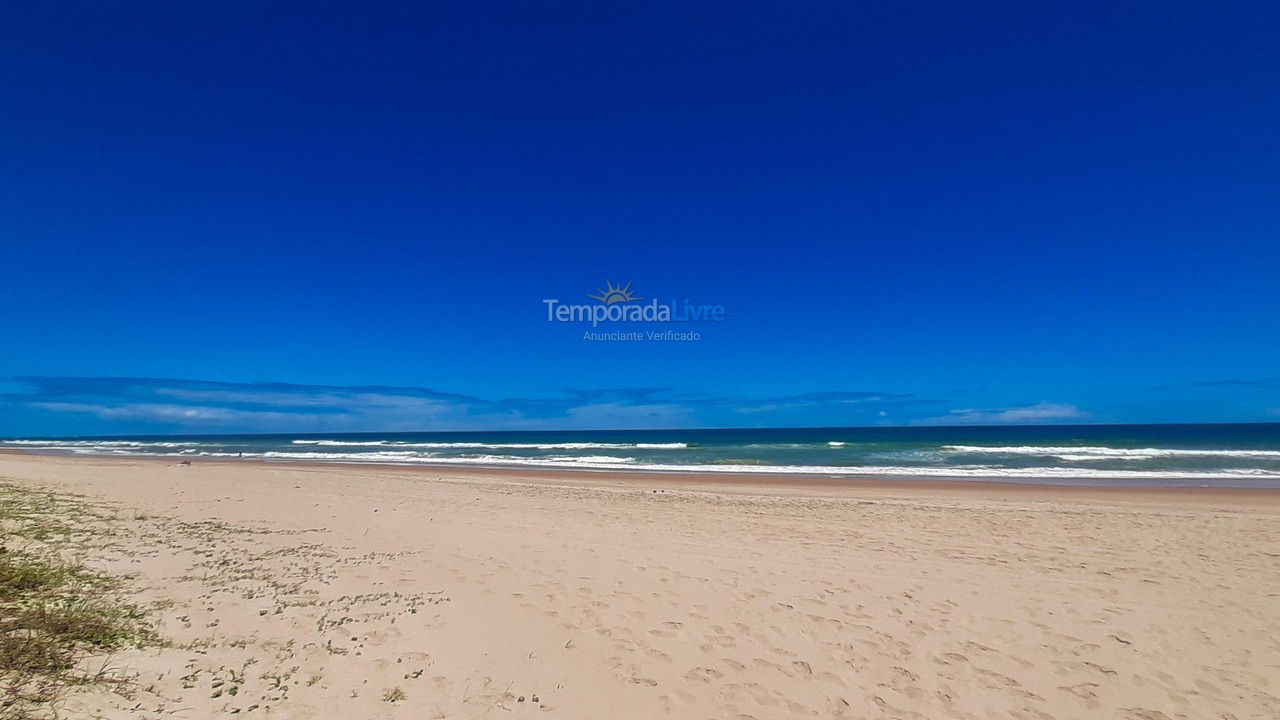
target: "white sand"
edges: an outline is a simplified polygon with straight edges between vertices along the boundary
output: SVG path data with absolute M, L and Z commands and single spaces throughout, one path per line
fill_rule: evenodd
M 1093 492 L 1042 490 L 803 486 L 782 491 L 686 476 L 647 481 L 599 475 L 220 463 L 180 467 L 159 462 L 0 454 L 0 474 L 25 486 L 82 494 L 122 507 L 121 520 L 94 563 L 134 575 L 138 602 L 153 605 L 159 631 L 175 646 L 124 652 L 112 661 L 138 678 L 132 701 L 101 691 L 78 693 L 67 706 L 68 717 L 207 718 L 233 713 L 276 718 L 906 718 L 1280 718 L 1280 493 Z

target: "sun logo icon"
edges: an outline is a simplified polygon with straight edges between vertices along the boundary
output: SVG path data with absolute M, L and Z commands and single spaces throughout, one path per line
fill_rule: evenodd
M 588 297 L 599 301 L 607 305 L 635 302 L 643 299 L 632 294 L 630 281 L 626 286 L 614 286 L 610 281 L 606 280 L 606 289 L 598 291 L 599 295 L 589 295 Z

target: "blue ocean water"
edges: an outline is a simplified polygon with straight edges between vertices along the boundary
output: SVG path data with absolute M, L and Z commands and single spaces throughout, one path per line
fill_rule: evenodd
M 587 431 L 573 432 L 468 432 L 157 436 L 3 440 L 0 448 L 80 454 L 226 458 L 445 465 L 558 467 L 586 470 L 681 471 L 935 478 L 982 479 L 1031 483 L 1087 485 L 1244 487 L 1280 488 L 1280 424 L 1140 425 L 973 427 L 811 428 L 795 429 Z

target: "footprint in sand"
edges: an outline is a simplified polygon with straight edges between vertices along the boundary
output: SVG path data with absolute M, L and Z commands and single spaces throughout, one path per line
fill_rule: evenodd
M 684 677 L 689 680 L 708 683 L 722 678 L 723 674 L 719 671 L 713 668 L 703 667 L 694 667 L 685 673 Z

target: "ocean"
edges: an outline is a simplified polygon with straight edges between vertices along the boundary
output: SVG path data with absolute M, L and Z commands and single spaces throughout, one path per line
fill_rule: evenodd
M 721 472 L 791 475 L 914 477 L 1076 485 L 1280 488 L 1280 424 L 1188 424 L 1180 425 L 1134 425 L 975 427 L 927 427 L 511 432 L 468 432 L 230 435 L 183 435 L 1 440 L 0 448 L 93 455 L 228 458 L 387 463 L 421 465 L 524 466 L 600 471 Z

